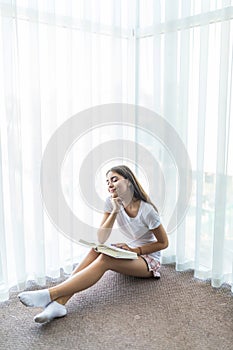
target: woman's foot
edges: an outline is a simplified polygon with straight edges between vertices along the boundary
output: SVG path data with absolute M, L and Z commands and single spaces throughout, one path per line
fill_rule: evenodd
M 44 310 L 44 311 L 38 314 L 34 317 L 34 321 L 38 323 L 43 323 L 48 322 L 54 319 L 55 318 L 64 317 L 67 313 L 67 311 L 64 305 L 60 304 L 55 301 L 52 301 Z
M 42 289 L 44 290 L 31 291 L 23 292 L 18 295 L 18 296 L 20 300 L 25 306 L 34 307 L 46 307 L 51 301 L 50 294 L 48 289 Z

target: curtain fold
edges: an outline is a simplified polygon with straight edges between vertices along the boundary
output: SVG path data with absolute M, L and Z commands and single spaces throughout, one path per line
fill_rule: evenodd
M 229 125 L 230 112 L 229 105 L 230 104 L 228 91 L 229 89 L 229 63 L 230 58 L 229 54 L 230 48 L 230 22 L 221 23 L 220 61 L 219 74 L 219 91 L 218 114 L 218 126 L 217 149 L 216 174 L 215 197 L 214 227 L 213 246 L 213 269 L 212 284 L 214 287 L 218 287 L 224 282 L 224 250 L 228 247 L 224 247 L 225 243 L 226 227 L 226 207 L 227 199 L 226 195 L 227 187 L 227 175 L 228 171 L 227 166 L 228 159 L 227 158 L 228 153 L 227 149 L 228 145 L 227 141 L 229 137 L 228 135 L 229 131 L 227 128 Z M 225 3 L 229 5 L 231 1 L 225 1 Z
M 197 108 L 198 115 L 197 128 L 198 132 L 197 137 L 196 165 L 197 165 L 196 182 L 197 189 L 196 190 L 196 238 L 195 242 L 196 246 L 195 259 L 195 273 L 197 277 L 201 265 L 200 258 L 200 254 L 202 242 L 202 226 L 203 204 L 204 177 L 203 176 L 204 172 L 205 154 L 205 145 L 206 123 L 207 93 L 208 70 L 209 48 L 209 24 L 201 27 L 198 33 L 200 45 L 199 50 L 199 75 L 198 98 L 198 110 Z M 210 2 L 208 1 L 202 4 L 203 13 L 210 10 Z
M 3 299 L 7 299 L 8 297 L 8 274 L 7 255 L 6 245 L 5 232 L 5 221 L 4 212 L 3 193 L 3 189 L 2 170 L 3 166 L 2 157 L 2 153 L 1 148 L 2 140 L 0 137 L 0 248 L 1 246 L 0 255 L 0 282 L 1 280 L 0 288 L 0 292 L 3 297 Z
M 214 287 L 233 282 L 233 169 L 232 80 L 233 10 L 232 1 L 166 0 L 127 1 L 109 0 L 48 1 L 0 0 L 0 114 L 0 301 L 7 300 L 10 288 L 16 285 L 22 290 L 31 278 L 43 286 L 47 276 L 59 278 L 61 267 L 69 274 L 74 263 L 78 262 L 86 251 L 59 232 L 49 219 L 42 202 L 40 184 L 40 170 L 43 153 L 50 139 L 59 126 L 77 113 L 91 107 L 109 103 L 126 103 L 144 106 L 162 116 L 174 129 L 181 139 L 190 157 L 192 165 L 192 193 L 189 207 L 182 223 L 169 233 L 170 246 L 163 254 L 163 263 L 175 262 L 177 271 L 194 268 L 194 276 L 203 279 L 210 278 Z M 158 182 L 157 191 L 150 194 L 159 208 L 165 227 L 169 221 L 183 184 L 179 182 L 177 166 L 164 145 L 144 133 L 137 125 L 138 115 L 133 117 L 134 127 L 125 125 L 121 115 L 116 126 L 106 125 L 89 131 L 72 146 L 62 168 L 61 179 L 65 198 L 73 212 L 85 221 L 97 226 L 101 218 L 99 213 L 94 213 L 83 204 L 79 186 L 79 171 L 88 154 L 102 144 L 115 140 L 123 140 L 118 152 L 126 158 L 129 153 L 122 144 L 125 139 L 133 142 L 135 146 L 133 159 L 126 159 L 126 163 L 142 177 L 141 181 L 147 186 L 147 182 L 140 165 L 142 146 L 156 158 L 156 164 L 151 164 Z M 98 183 L 107 165 L 103 155 L 92 159 L 92 169 L 100 168 L 96 176 L 97 192 L 104 198 L 104 187 Z M 168 130 L 164 127 L 164 140 L 169 137 Z M 56 213 L 62 220 L 62 208 Z M 183 163 L 184 170 L 189 166 Z
M 19 74 L 20 70 L 19 63 L 18 30 L 16 21 L 12 18 L 2 18 L 2 51 L 4 54 L 2 59 L 3 67 L 4 92 L 5 108 L 5 122 L 6 142 L 7 148 L 3 149 L 8 153 L 5 155 L 8 163 L 7 172 L 8 180 L 6 186 L 6 191 L 8 192 L 10 200 L 8 204 L 9 216 L 9 226 L 5 226 L 5 236 L 8 227 L 11 231 L 11 245 L 14 251 L 13 267 L 15 276 L 20 286 L 26 280 L 26 269 L 25 240 L 24 231 L 25 227 L 23 218 L 24 214 L 23 185 L 22 158 L 22 147 L 21 134 L 22 130 L 20 102 L 20 81 Z M 16 17 L 17 9 L 15 4 L 12 4 L 12 11 Z M 9 257 L 7 253 L 8 267 L 9 265 Z

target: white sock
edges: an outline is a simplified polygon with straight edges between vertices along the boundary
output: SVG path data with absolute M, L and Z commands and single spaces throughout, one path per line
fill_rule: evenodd
M 23 292 L 18 295 L 18 296 L 20 300 L 25 306 L 36 307 L 46 307 L 51 301 L 50 294 L 48 289 L 45 289 L 41 290 L 33 291 Z
M 43 323 L 48 322 L 54 319 L 55 318 L 57 318 L 65 316 L 67 313 L 67 311 L 64 305 L 57 303 L 59 302 L 53 301 L 44 309 L 44 311 L 38 314 L 34 317 L 34 321 L 38 323 Z

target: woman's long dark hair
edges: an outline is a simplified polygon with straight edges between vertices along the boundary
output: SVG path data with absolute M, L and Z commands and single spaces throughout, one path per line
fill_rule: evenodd
M 122 176 L 126 179 L 128 179 L 133 186 L 134 190 L 133 196 L 137 199 L 135 200 L 141 200 L 148 203 L 152 205 L 157 212 L 159 211 L 150 199 L 146 192 L 144 190 L 134 174 L 129 167 L 128 167 L 124 165 L 118 165 L 120 166 L 115 166 L 108 170 L 106 174 L 107 175 L 110 171 L 115 172 Z

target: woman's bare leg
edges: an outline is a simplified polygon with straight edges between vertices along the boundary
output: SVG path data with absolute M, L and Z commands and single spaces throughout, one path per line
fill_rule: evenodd
M 138 277 L 143 277 L 147 278 L 152 276 L 152 272 L 148 271 L 147 265 L 144 260 L 145 259 L 140 258 L 136 260 L 131 260 L 117 259 L 101 254 L 93 261 L 93 262 L 75 274 L 67 280 L 60 284 L 56 286 L 49 288 L 50 297 L 52 301 L 57 300 L 62 297 L 69 297 L 75 293 L 81 291 L 90 287 L 96 283 L 103 275 L 106 271 L 110 270 L 124 274 L 133 276 Z
M 72 272 L 70 278 L 74 275 L 82 270 L 91 264 L 99 255 L 94 249 L 91 249 L 87 255 L 84 258 L 81 262 Z M 66 296 L 57 298 L 56 301 L 57 302 L 63 305 L 65 305 L 68 301 L 73 295 L 73 294 Z
M 93 262 L 100 254 L 93 249 L 92 248 L 80 263 L 73 271 L 71 275 L 71 276 L 78 272 L 82 270 Z

